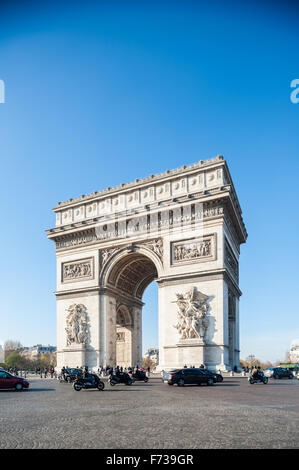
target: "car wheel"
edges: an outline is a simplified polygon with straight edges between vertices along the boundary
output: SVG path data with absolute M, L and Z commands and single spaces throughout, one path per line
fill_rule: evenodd
M 21 383 L 17 383 L 15 386 L 15 390 L 18 391 L 22 391 L 23 389 L 23 385 Z
M 178 383 L 178 387 L 179 386 L 183 387 L 184 385 L 184 380 L 183 379 L 179 379 Z
M 275 378 L 273 379 L 279 379 L 279 375 L 277 374 L 276 373 L 273 377 Z
M 101 380 L 99 383 L 98 381 L 97 388 L 99 391 L 103 391 L 105 386 L 103 382 Z
M 126 384 L 126 385 L 130 385 L 128 386 L 132 385 L 132 381 L 130 380 L 128 380 Z
M 168 385 L 171 386 L 173 386 L 173 383 L 169 383 L 168 381 Z
M 212 378 L 209 378 L 207 381 L 207 385 L 210 386 L 214 384 L 214 382 Z
M 116 385 L 116 382 L 112 380 L 108 383 L 112 386 Z
M 77 391 L 81 391 L 82 388 L 81 385 L 75 383 L 73 386 L 74 390 Z
M 291 375 L 289 375 L 289 379 L 292 379 L 294 377 Z
M 146 383 L 148 382 L 148 378 L 146 377 L 144 380 L 145 384 Z

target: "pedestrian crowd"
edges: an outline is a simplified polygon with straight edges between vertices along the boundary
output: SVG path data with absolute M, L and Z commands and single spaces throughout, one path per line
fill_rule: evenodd
M 42 378 L 46 378 L 49 376 L 52 378 L 57 378 L 57 374 L 53 365 L 48 367 L 42 367 L 44 368 L 39 367 L 34 370 L 24 369 L 18 369 L 17 367 L 9 368 L 6 370 L 9 372 L 13 375 L 16 376 L 23 376 L 26 378 L 29 373 L 33 374 L 38 375 Z

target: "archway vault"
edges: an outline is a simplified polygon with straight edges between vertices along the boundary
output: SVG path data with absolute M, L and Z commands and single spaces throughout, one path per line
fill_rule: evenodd
M 108 288 L 109 296 L 109 308 L 107 311 L 107 317 L 109 331 L 108 360 L 121 366 L 136 365 L 142 363 L 142 308 L 143 304 L 142 299 L 144 291 L 151 282 L 158 278 L 159 261 L 155 259 L 155 254 L 148 252 L 147 248 L 134 246 L 135 247 L 124 248 L 113 253 L 104 267 L 101 280 L 103 287 Z
M 112 287 L 120 292 L 138 299 L 141 300 L 144 292 L 148 285 L 153 281 L 158 279 L 159 275 L 158 270 L 160 271 L 159 260 L 156 260 L 152 253 L 148 253 L 145 249 L 134 247 L 134 250 L 130 250 L 126 249 L 119 252 L 114 256 L 112 257 L 104 268 L 101 278 L 102 285 L 108 287 Z

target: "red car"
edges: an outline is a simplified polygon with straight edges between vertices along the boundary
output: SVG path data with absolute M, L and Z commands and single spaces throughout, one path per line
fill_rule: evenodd
M 27 389 L 29 388 L 29 382 L 25 379 L 24 378 L 11 375 L 8 371 L 0 370 L 0 389 L 14 389 L 17 391 L 22 391 L 24 388 Z

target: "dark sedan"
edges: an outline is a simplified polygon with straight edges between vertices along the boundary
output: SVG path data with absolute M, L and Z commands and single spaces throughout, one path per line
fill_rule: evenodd
M 208 369 L 202 369 L 202 371 L 213 378 L 214 383 L 218 382 L 222 382 L 223 380 L 223 376 L 220 374 L 215 372 Z
M 168 381 L 170 374 L 171 374 L 177 371 L 179 369 L 173 369 L 169 371 L 163 371 L 162 376 L 162 380 L 164 383 L 168 383 Z
M 29 387 L 29 382 L 25 379 L 21 377 L 14 376 L 8 372 L 4 370 L 0 370 L 0 389 L 13 389 L 17 391 L 21 391 L 24 389 L 28 389 Z
M 178 386 L 182 386 L 192 384 L 200 385 L 203 383 L 209 385 L 214 385 L 214 377 L 211 375 L 206 373 L 206 370 L 195 368 L 184 368 L 182 369 L 178 369 L 169 373 L 169 376 L 167 381 L 169 385 L 177 384 Z

